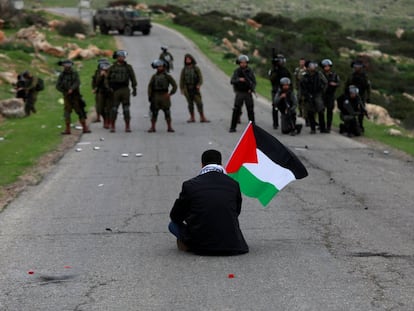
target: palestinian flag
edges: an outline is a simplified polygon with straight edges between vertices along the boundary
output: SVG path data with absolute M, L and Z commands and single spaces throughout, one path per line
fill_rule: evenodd
M 239 141 L 230 158 L 226 166 L 227 174 L 240 183 L 241 192 L 247 196 L 256 198 L 265 206 L 269 203 L 274 196 L 289 183 L 297 179 L 302 179 L 308 175 L 307 170 L 293 152 L 292 152 L 274 137 L 258 126 L 250 122 Z

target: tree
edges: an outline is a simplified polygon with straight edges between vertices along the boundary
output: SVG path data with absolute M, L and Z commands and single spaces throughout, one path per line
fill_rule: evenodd
M 11 14 L 14 10 L 13 2 L 10 0 L 0 0 L 0 15 L 2 18 L 6 18 L 11 16 Z

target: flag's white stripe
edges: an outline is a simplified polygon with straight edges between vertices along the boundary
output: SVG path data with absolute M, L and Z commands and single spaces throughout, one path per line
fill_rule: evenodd
M 256 149 L 258 158 L 258 163 L 244 163 L 243 166 L 247 169 L 259 179 L 265 182 L 268 182 L 274 185 L 279 190 L 280 190 L 293 180 L 295 180 L 295 176 L 290 170 L 286 169 L 275 163 L 271 160 L 262 152 L 258 149 Z

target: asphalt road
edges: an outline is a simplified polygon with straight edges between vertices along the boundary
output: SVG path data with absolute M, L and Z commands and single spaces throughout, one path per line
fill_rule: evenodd
M 256 200 L 244 197 L 240 223 L 251 252 L 245 255 L 232 257 L 201 257 L 177 251 L 174 237 L 167 230 L 170 209 L 181 188 L 181 182 L 196 175 L 200 168 L 200 155 L 205 149 L 214 148 L 222 151 L 224 159 L 228 159 L 247 122 L 245 112 L 237 133 L 228 133 L 233 102 L 233 93 L 227 77 L 201 55 L 190 42 L 170 30 L 155 25 L 150 36 L 119 37 L 138 76 L 138 96 L 132 99 L 132 133 L 124 133 L 122 120 L 117 122 L 117 133 L 110 133 L 99 124 L 92 124 L 92 133 L 82 137 L 78 145 L 68 152 L 42 182 L 24 192 L 0 214 L 0 311 L 67 310 L 270 310 L 412 310 L 414 282 L 414 199 L 413 162 L 381 149 L 375 149 L 335 133 L 310 135 L 307 127 L 299 137 L 286 136 L 272 129 L 270 103 L 256 98 L 255 111 L 258 125 L 272 133 L 298 155 L 309 171 L 309 176 L 288 186 L 264 210 Z M 178 93 L 173 96 L 172 113 L 174 133 L 167 133 L 162 112 L 158 121 L 156 133 L 146 133 L 149 126 L 146 86 L 153 71 L 150 62 L 159 55 L 161 44 L 166 44 L 175 57 L 175 69 L 172 73 L 177 80 L 183 61 L 183 55 L 188 52 L 196 57 L 205 79 L 202 90 L 206 115 L 212 122 L 187 124 L 188 114 L 184 97 Z

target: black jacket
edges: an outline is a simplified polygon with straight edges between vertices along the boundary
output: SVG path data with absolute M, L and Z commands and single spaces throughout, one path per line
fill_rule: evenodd
M 172 222 L 187 224 L 187 233 L 183 241 L 195 253 L 207 255 L 230 255 L 248 253 L 248 248 L 239 226 L 238 217 L 240 213 L 242 200 L 239 184 L 228 176 L 222 173 L 212 171 L 198 176 L 184 182 L 182 186 L 182 190 L 171 211 L 170 215 Z

